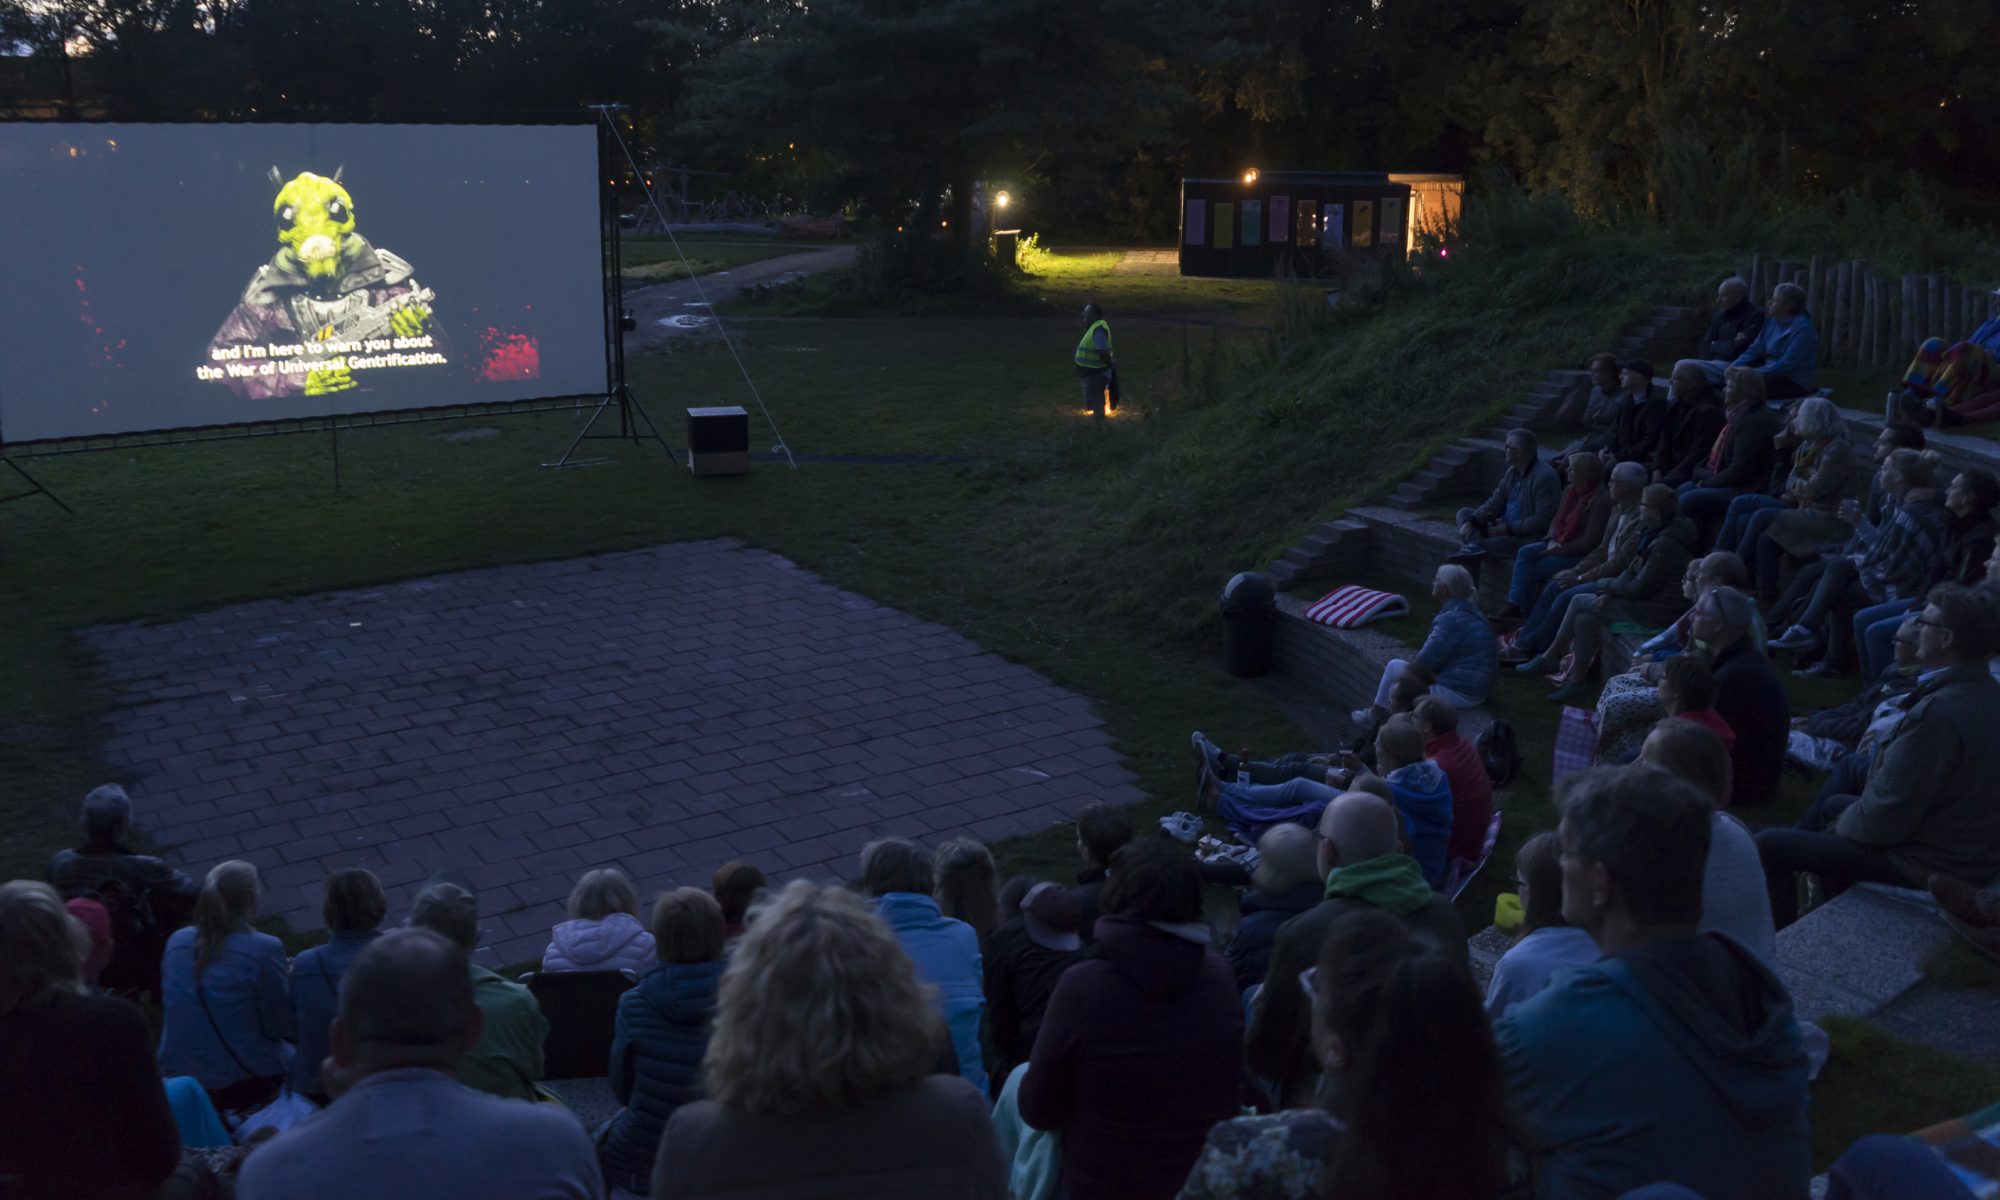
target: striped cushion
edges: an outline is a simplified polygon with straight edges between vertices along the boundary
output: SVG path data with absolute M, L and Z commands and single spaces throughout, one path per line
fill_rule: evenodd
M 1337 628 L 1356 628 L 1372 620 L 1407 615 L 1409 608 L 1407 601 L 1398 594 L 1371 590 L 1355 585 L 1346 585 L 1332 591 L 1313 604 L 1305 613 L 1308 619 Z

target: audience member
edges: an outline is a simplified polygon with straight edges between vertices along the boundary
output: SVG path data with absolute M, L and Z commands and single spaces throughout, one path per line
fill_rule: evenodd
M 1577 453 L 1596 453 L 1608 444 L 1617 420 L 1620 372 L 1618 359 L 1614 353 L 1598 353 L 1588 360 L 1586 378 L 1559 407 L 1553 419 L 1554 426 L 1563 429 L 1582 429 L 1580 435 L 1565 448 L 1559 457 L 1566 459 Z
M 717 869 L 712 879 L 711 889 L 724 917 L 726 940 L 731 946 L 744 932 L 749 908 L 766 887 L 766 878 L 758 867 L 741 860 L 731 860 Z
M 1804 1200 L 1811 1175 L 1806 1054 L 1785 988 L 1757 957 L 1727 937 L 1698 933 L 1704 868 L 1711 840 L 1713 805 L 1692 786 L 1660 768 L 1643 765 L 1588 770 L 1564 780 L 1560 802 L 1564 918 L 1589 932 L 1605 955 L 1598 963 L 1561 974 L 1543 992 L 1512 1007 L 1495 1023 L 1501 1061 L 1538 1159 L 1541 1196 L 1552 1199 L 1613 1196 L 1653 1182 L 1675 1182 L 1710 1200 Z
M 1447 851 L 1453 827 L 1453 796 L 1444 769 L 1424 756 L 1425 742 L 1423 731 L 1412 717 L 1404 713 L 1385 722 L 1376 737 L 1376 773 L 1387 784 L 1404 827 L 1404 842 L 1431 887 L 1440 887 L 1449 868 Z M 1355 787 L 1365 780 L 1367 773 L 1356 771 Z
M 1781 680 L 1751 639 L 1756 620 L 1755 608 L 1748 596 L 1736 588 L 1718 587 L 1704 593 L 1696 603 L 1690 627 L 1697 644 L 1707 653 L 1716 683 L 1715 712 L 1736 736 L 1730 747 L 1733 780 L 1732 806 L 1753 807 L 1768 803 L 1777 792 L 1789 738 L 1791 708 Z
M 1443 770 L 1452 800 L 1452 823 L 1446 852 L 1448 860 L 1477 861 L 1483 851 L 1494 804 L 1493 785 L 1477 747 L 1459 732 L 1459 714 L 1453 706 L 1436 698 L 1424 697 L 1412 708 L 1412 717 L 1424 738 L 1423 755 Z
M 1174 1196 L 1200 1152 L 1209 1127 L 1240 1110 L 1243 1012 L 1229 965 L 1209 947 L 1210 928 L 1203 922 L 1202 884 L 1192 858 L 1172 842 L 1157 839 L 1132 843 L 1119 852 L 1103 900 L 1105 910 L 1094 955 L 1066 970 L 1051 997 L 1018 1092 L 1019 1116 L 1034 1129 L 1061 1132 L 1061 1187 L 1068 1200 L 1140 1200 Z
M 767 902 L 738 943 L 723 977 L 715 1029 L 703 1065 L 708 1098 L 681 1106 L 668 1120 L 653 1171 L 653 1200 L 752 1194 L 773 1199 L 817 1196 L 935 1196 L 945 1200 L 1005 1200 L 1008 1180 L 983 1095 L 960 1078 L 929 1073 L 947 1030 L 897 937 L 845 888 L 796 880 Z
M 100 977 L 115 952 L 115 939 L 112 931 L 110 914 L 103 904 L 93 899 L 75 898 L 64 902 L 65 909 L 85 930 L 89 938 L 88 949 L 80 967 L 79 980 L 85 988 L 94 991 L 100 989 Z
M 1477 508 L 1460 508 L 1457 519 L 1465 560 L 1476 561 L 1487 556 L 1512 556 L 1522 544 L 1543 538 L 1559 506 L 1562 484 L 1554 469 L 1539 458 L 1536 435 L 1525 428 L 1509 432 L 1503 444 L 1507 468 L 1490 498 Z
M 64 899 L 88 898 L 102 903 L 110 915 L 114 953 L 99 978 L 105 990 L 159 996 L 162 955 L 169 935 L 187 923 L 200 888 L 191 878 L 156 857 L 134 853 L 125 843 L 131 829 L 132 811 L 129 795 L 117 784 L 107 784 L 91 790 L 81 805 L 82 842 L 76 848 L 57 851 L 47 866 L 47 880 Z
M 1938 570 L 1951 517 L 1932 483 L 1938 460 L 1936 452 L 1894 451 L 1878 472 L 1882 488 L 1898 501 L 1893 517 L 1865 549 L 1855 547 L 1800 570 L 1788 592 L 1773 608 L 1770 623 L 1774 629 L 1787 620 L 1791 625 L 1769 643 L 1773 649 L 1825 652 L 1826 674 L 1840 674 L 1852 669 L 1855 649 L 1850 643 L 1854 616 L 1862 608 L 1921 595 Z
M 1840 506 L 1861 477 L 1858 456 L 1846 438 L 1846 429 L 1838 408 L 1822 396 L 1804 398 L 1782 435 L 1793 443 L 1791 469 L 1778 496 L 1747 493 L 1732 500 L 1717 543 L 1720 548 L 1733 550 L 1751 569 L 1761 595 L 1775 595 L 1783 555 L 1806 560 L 1817 558 L 1829 544 L 1837 545 L 1851 534 L 1851 524 L 1840 515 Z
M 702 1061 L 710 1041 L 725 958 L 726 927 L 720 907 L 708 892 L 687 886 L 660 894 L 653 908 L 652 931 L 659 963 L 619 999 L 608 1079 L 614 1096 L 624 1106 L 598 1137 L 598 1156 L 606 1183 L 640 1194 L 647 1192 L 664 1125 L 676 1109 L 703 1097 Z
M 1509 1153 L 1515 1143 L 1491 1029 L 1465 965 L 1381 911 L 1362 908 L 1342 915 L 1328 929 L 1318 964 L 1300 981 L 1310 998 L 1313 1052 L 1329 1085 L 1326 1106 L 1232 1119 L 1215 1126 L 1180 1195 L 1183 1200 L 1315 1200 L 1321 1197 L 1394 1197 L 1398 1200 L 1453 1200 L 1496 1195 L 1504 1181 Z
M 1580 452 L 1569 457 L 1569 486 L 1564 492 L 1546 539 L 1527 543 L 1517 551 L 1506 604 L 1495 616 L 1495 621 L 1516 624 L 1523 620 L 1551 579 L 1561 572 L 1576 567 L 1603 541 L 1613 508 L 1611 494 L 1604 482 L 1607 468 L 1603 460 L 1595 454 Z
M 1326 876 L 1325 901 L 1279 927 L 1265 984 L 1252 1003 L 1244 1053 L 1250 1070 L 1273 1086 L 1284 1108 L 1305 1105 L 1319 1085 L 1319 1071 L 1308 1050 L 1308 1021 L 1297 979 L 1319 959 L 1323 939 L 1333 920 L 1343 912 L 1362 907 L 1380 908 L 1462 960 L 1466 954 L 1464 929 L 1451 904 L 1427 885 L 1415 860 L 1398 852 L 1400 821 L 1392 804 L 1371 793 L 1357 791 L 1343 794 L 1325 808 L 1318 826 L 1318 866 Z
M 388 931 L 364 948 L 345 972 L 325 1077 L 337 1101 L 322 1113 L 257 1147 L 244 1161 L 237 1185 L 238 1200 L 438 1200 L 442 1197 L 479 1197 L 483 1200 L 599 1200 L 605 1193 L 590 1140 L 573 1116 L 552 1105 L 520 1104 L 486 1095 L 452 1079 L 453 1067 L 473 1057 L 482 1037 L 482 1009 L 475 1003 L 469 960 L 454 942 L 425 927 Z
M 1491 625 L 1478 608 L 1476 587 L 1470 573 L 1463 565 L 1448 563 L 1436 569 L 1431 595 L 1440 602 L 1440 609 L 1416 658 L 1435 675 L 1429 692 L 1463 709 L 1483 704 L 1496 684 L 1498 643 Z M 1396 658 L 1387 664 L 1378 684 L 1373 707 L 1349 714 L 1356 725 L 1367 729 L 1388 715 L 1393 691 L 1408 663 Z
M 943 843 L 935 853 L 936 897 L 942 915 L 966 923 L 975 931 L 982 945 L 997 925 L 998 870 L 991 852 L 983 843 L 971 838 L 957 838 Z
M 1563 919 L 1561 846 L 1554 831 L 1546 831 L 1529 838 L 1516 853 L 1514 879 L 1523 916 L 1513 944 L 1496 962 L 1485 1000 L 1486 1011 L 1496 1019 L 1515 1004 L 1541 992 L 1560 969 L 1590 965 L 1602 955 L 1588 931 L 1570 925 Z
M 87 1197 L 91 1200 L 149 1200 L 180 1160 L 179 1139 L 141 1013 L 125 1000 L 89 993 L 79 980 L 86 936 L 53 888 L 33 881 L 0 883 L 0 1112 L 0 1194 L 28 1198 Z
M 1801 285 L 1788 282 L 1776 285 L 1766 307 L 1766 317 L 1756 337 L 1729 366 L 1753 370 L 1765 380 L 1765 392 L 1771 400 L 1788 400 L 1812 394 L 1817 389 L 1818 339 L 1816 328 L 1806 310 L 1806 291 Z
M 479 938 L 479 917 L 476 899 L 469 890 L 446 880 L 428 885 L 414 900 L 408 924 L 442 935 L 462 952 L 471 983 L 473 999 L 480 1011 L 483 1032 L 458 1060 L 454 1071 L 459 1081 L 475 1089 L 505 1098 L 539 1100 L 543 1095 L 538 1085 L 544 1070 L 544 1045 L 550 1028 L 536 998 L 526 987 L 470 960 Z
M 931 860 L 920 848 L 906 839 L 890 838 L 869 843 L 861 853 L 862 892 L 873 900 L 875 910 L 893 931 L 914 964 L 919 978 L 936 990 L 940 1014 L 947 1022 L 961 1075 L 984 1095 L 989 1085 L 983 1062 L 980 1033 L 984 1003 L 982 962 L 978 935 L 966 922 L 944 916 L 934 895 L 937 879 Z
M 1014 1068 L 1026 1061 L 1044 1017 L 1049 999 L 1063 973 L 1085 955 L 1078 929 L 1081 914 L 1073 893 L 1055 883 L 1035 882 L 1026 887 L 1017 912 L 1006 919 L 987 940 L 983 951 L 986 1041 L 992 1052 L 991 1085 L 996 1094 Z
M 1598 702 L 1598 734 L 1594 762 L 1600 765 L 1618 765 L 1634 761 L 1647 734 L 1660 719 L 1672 717 L 1685 719 L 1710 729 L 1728 746 L 1733 746 L 1735 733 L 1714 709 L 1716 690 L 1713 671 L 1700 654 L 1678 654 L 1663 661 L 1649 664 L 1609 680 Z
M 1718 386 L 1711 383 L 1699 363 L 1684 360 L 1676 366 L 1670 378 L 1670 405 L 1652 459 L 1654 466 L 1652 481 L 1678 488 L 1692 481 L 1697 467 L 1703 465 L 1727 421 Z
M 1666 420 L 1669 406 L 1665 396 L 1654 397 L 1652 364 L 1640 358 L 1621 363 L 1618 414 L 1610 441 L 1601 453 L 1611 462 L 1633 461 L 1650 470 Z
M 636 975 L 650 968 L 655 960 L 654 937 L 640 921 L 637 891 L 628 875 L 614 866 L 587 871 L 572 888 L 567 901 L 567 919 L 553 927 L 551 941 L 544 953 L 540 969 L 548 973 L 623 970 Z
M 190 926 L 176 931 L 168 940 L 162 964 L 163 1002 L 159 1061 L 162 1074 L 192 1076 L 200 1082 L 219 1111 L 250 1110 L 274 1098 L 286 1079 L 285 1044 L 296 1034 L 283 944 L 277 938 L 252 928 L 261 893 L 256 867 L 233 859 L 212 868 L 197 899 Z
M 1731 502 L 1740 495 L 1765 491 L 1777 457 L 1775 438 L 1784 426 L 1784 418 L 1767 407 L 1763 377 L 1744 369 L 1732 369 L 1727 375 L 1724 394 L 1726 425 L 1710 450 L 1705 463 L 1694 470 L 1692 478 L 1678 489 L 1683 513 L 1701 528 L 1703 545 L 1709 545 Z
M 1086 806 L 1077 818 L 1077 849 L 1087 868 L 1077 875 L 1078 884 L 1073 892 L 1079 907 L 1079 933 L 1086 946 L 1095 940 L 1094 927 L 1100 912 L 1099 897 L 1108 880 L 1109 866 L 1117 851 L 1133 840 L 1135 833 L 1130 816 L 1122 806 L 1099 802 Z
M 1729 803 L 1731 784 L 1730 756 L 1722 740 L 1706 727 L 1682 720 L 1666 720 L 1657 725 L 1642 744 L 1641 761 L 1660 767 L 1689 783 L 1717 806 L 1712 819 L 1710 849 L 1703 872 L 1700 932 L 1720 932 L 1733 938 L 1767 964 L 1775 963 L 1775 926 L 1753 834 L 1740 820 L 1721 810 Z
M 1943 337 L 1929 337 L 1921 344 L 1904 377 L 1902 391 L 1892 399 L 1888 419 L 1918 426 L 1948 426 L 1970 421 L 1986 421 L 2000 415 L 2000 397 L 1989 393 L 1996 354 L 2000 354 L 2000 289 L 1990 299 L 1990 318 L 1963 340 L 1949 345 Z
M 1239 992 L 1262 982 L 1269 968 L 1272 948 L 1279 926 L 1316 905 L 1323 897 L 1324 879 L 1317 866 L 1317 840 L 1311 828 L 1287 823 L 1268 830 L 1257 842 L 1258 856 L 1252 875 L 1252 887 L 1239 895 L 1239 921 L 1224 955 L 1234 969 Z
M 1710 362 L 1733 362 L 1756 341 L 1766 319 L 1766 313 L 1751 301 L 1749 285 L 1739 277 L 1731 276 L 1719 285 L 1711 319 L 1701 341 L 1698 359 Z
M 1984 469 L 1972 468 L 1955 475 L 1945 494 L 1944 505 L 1949 517 L 1932 582 L 1950 582 L 1972 587 L 1987 578 L 2000 528 L 1994 524 L 1993 509 L 2000 504 L 2000 480 Z M 1894 599 L 1858 609 L 1851 621 L 1861 679 L 1872 682 L 1883 676 L 1892 656 L 1892 642 L 1903 621 L 1922 606 L 1913 599 Z
M 327 943 L 304 950 L 292 961 L 291 990 L 297 1046 L 291 1065 L 292 1088 L 323 1106 L 329 1101 L 319 1067 L 329 1051 L 328 1030 L 338 1008 L 340 980 L 357 955 L 376 937 L 387 912 L 387 900 L 377 875 L 363 868 L 346 868 L 333 872 L 326 881 L 321 915 L 330 934 Z
M 1993 713 L 2000 712 L 2000 686 L 1989 673 L 1989 662 L 2000 649 L 2000 613 L 1990 596 L 1949 583 L 1933 589 L 1919 621 L 1917 660 L 1923 675 L 1903 718 L 1881 744 L 1861 795 L 1831 795 L 1815 805 L 1794 829 L 1765 829 L 1756 836 L 1777 924 L 1781 929 L 1799 915 L 1794 872 L 1816 873 L 1830 895 L 1855 882 L 1881 882 L 1907 887 L 1923 887 L 1932 873 L 1944 873 L 1981 886 L 2000 875 L 2000 807 L 1991 802 L 2000 774 L 2000 740 L 1992 736 Z
M 1646 471 L 1637 464 L 1626 462 L 1611 468 L 1606 488 L 1614 506 L 1605 538 L 1576 567 L 1556 572 L 1510 643 L 1501 650 L 1501 661 L 1518 663 L 1534 657 L 1549 647 L 1569 603 L 1577 596 L 1598 590 L 1604 581 L 1621 574 L 1636 553 L 1643 527 L 1638 508 L 1646 485 Z

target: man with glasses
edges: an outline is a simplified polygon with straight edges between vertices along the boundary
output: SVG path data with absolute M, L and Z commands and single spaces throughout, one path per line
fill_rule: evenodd
M 1779 929 L 1799 915 L 1795 872 L 1816 873 L 1830 895 L 1856 882 L 1877 882 L 1923 888 L 1933 873 L 1946 874 L 1975 885 L 1988 885 L 2000 874 L 2000 806 L 1993 799 L 2000 782 L 2000 737 L 1995 737 L 1994 718 L 2000 711 L 2000 686 L 1989 672 L 1989 662 L 2000 649 L 2000 609 L 1992 592 L 1948 584 L 1933 589 L 1917 622 L 1916 662 L 1922 672 L 1903 719 L 1881 744 L 1862 794 L 1827 796 L 1798 828 L 1763 830 L 1757 840 Z

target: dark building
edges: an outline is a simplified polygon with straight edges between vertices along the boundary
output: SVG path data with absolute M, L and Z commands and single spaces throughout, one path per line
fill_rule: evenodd
M 1355 252 L 1404 255 L 1412 248 L 1415 229 L 1443 229 L 1456 220 L 1463 181 L 1457 176 L 1388 174 L 1379 172 L 1251 171 L 1235 178 L 1191 178 L 1183 180 L 1179 261 L 1182 275 L 1221 277 L 1319 276 L 1327 273 L 1332 257 Z

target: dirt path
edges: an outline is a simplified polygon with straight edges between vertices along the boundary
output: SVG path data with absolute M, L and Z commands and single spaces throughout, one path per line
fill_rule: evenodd
M 851 265 L 859 249 L 856 245 L 809 247 L 798 252 L 689 279 L 626 290 L 625 299 L 636 321 L 636 329 L 627 338 L 628 348 L 643 349 L 685 334 L 686 330 L 661 324 L 682 317 L 708 317 L 708 305 L 720 303 L 753 286 L 779 278 L 800 276 Z

